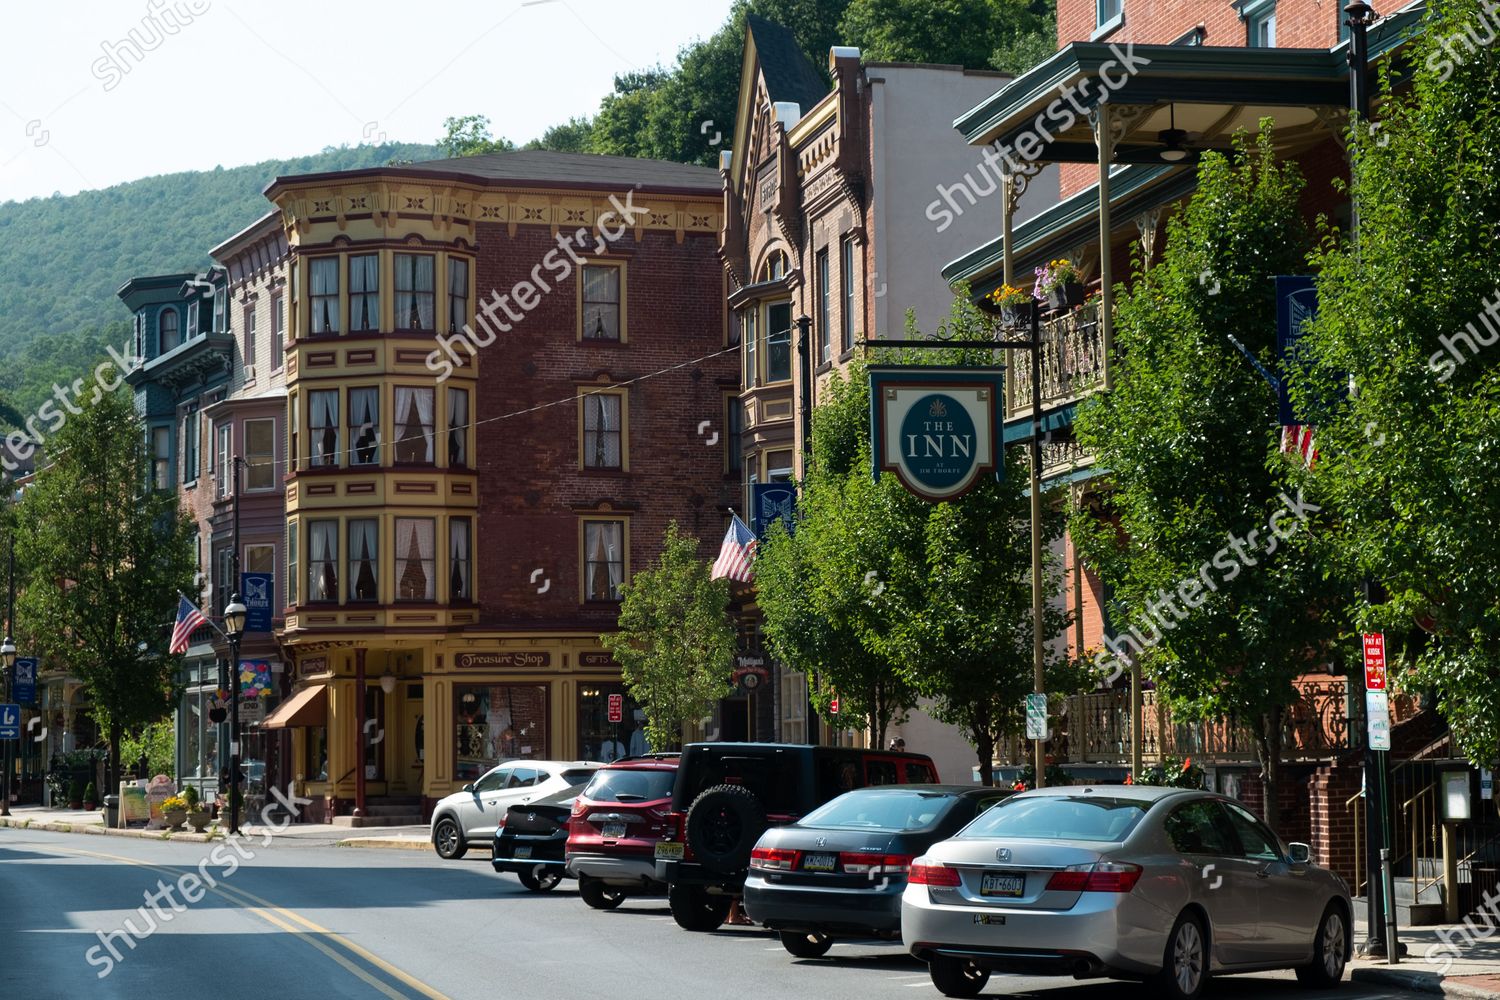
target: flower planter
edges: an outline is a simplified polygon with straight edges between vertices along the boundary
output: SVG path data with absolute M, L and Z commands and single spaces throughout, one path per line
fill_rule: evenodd
M 199 810 L 187 813 L 186 818 L 188 823 L 195 832 L 201 833 L 205 831 L 210 821 L 210 813 L 206 810 Z
M 169 830 L 174 831 L 178 831 L 182 829 L 187 819 L 187 814 L 186 810 L 176 809 L 164 811 L 163 818 Z
M 1001 311 L 1002 321 L 1009 326 L 1026 326 L 1030 324 L 1034 304 L 1028 302 L 1002 306 Z
M 1048 307 L 1053 310 L 1072 308 L 1083 304 L 1086 292 L 1083 283 L 1066 283 L 1049 287 L 1046 291 Z

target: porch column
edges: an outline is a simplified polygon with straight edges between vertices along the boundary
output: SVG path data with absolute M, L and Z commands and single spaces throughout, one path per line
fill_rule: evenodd
M 355 678 L 354 691 L 355 705 L 356 739 L 354 768 L 355 774 L 355 803 L 352 815 L 356 817 L 366 816 L 366 783 L 365 762 L 366 720 L 366 705 L 365 648 L 358 648 L 355 652 Z
M 1003 282 L 1008 285 L 1013 283 L 1013 210 L 1015 199 L 1015 183 L 1012 173 L 1008 170 L 1002 170 L 1002 234 L 1003 256 Z
M 1113 156 L 1114 139 L 1110 128 L 1113 117 L 1109 103 L 1101 103 L 1095 115 L 1094 128 L 1098 152 L 1099 232 L 1101 296 L 1101 311 L 1100 326 L 1103 344 L 1104 366 L 1103 388 L 1106 392 L 1112 388 L 1113 322 L 1113 278 L 1111 256 L 1110 181 L 1110 167 Z

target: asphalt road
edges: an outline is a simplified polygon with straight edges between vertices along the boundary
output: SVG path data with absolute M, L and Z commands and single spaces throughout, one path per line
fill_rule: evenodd
M 242 855 L 229 847 L 0 829 L 0 999 L 149 998 L 160 1000 L 334 1000 L 340 998 L 484 1000 L 547 997 L 611 1000 L 700 1000 L 705 997 L 867 1000 L 891 997 L 938 997 L 922 967 L 893 943 L 840 943 L 825 960 L 795 961 L 766 933 L 740 927 L 702 936 L 678 930 L 661 900 L 629 901 L 618 911 L 596 912 L 585 907 L 567 883 L 549 895 L 530 895 L 513 877 L 495 875 L 484 858 L 450 862 L 419 852 L 247 843 Z M 994 976 L 985 995 L 1023 994 L 1042 1000 L 1146 1000 L 1150 992 L 1131 984 Z M 1212 994 L 1224 1000 L 1272 1000 L 1307 996 L 1286 973 L 1216 980 Z M 1403 996 L 1347 982 L 1338 1000 Z

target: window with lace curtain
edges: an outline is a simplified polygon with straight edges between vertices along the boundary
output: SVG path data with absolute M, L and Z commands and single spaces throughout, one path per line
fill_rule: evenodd
M 396 387 L 395 392 L 395 463 L 400 464 L 432 464 L 434 460 L 434 392 L 432 388 L 412 387 Z
M 339 257 L 311 258 L 309 271 L 310 330 L 313 336 L 337 334 L 340 328 L 339 315 Z
M 469 263 L 466 259 L 449 256 L 448 261 L 448 292 L 449 332 L 459 332 L 469 321 Z
M 349 280 L 349 331 L 354 332 L 370 332 L 378 329 L 380 313 L 379 298 L 379 254 L 352 255 L 348 258 Z
M 275 460 L 275 421 L 272 417 L 245 420 L 244 427 L 246 460 L 245 465 L 246 491 L 264 491 L 274 489 L 277 483 Z
M 623 341 L 623 304 L 624 264 L 589 264 L 582 267 L 580 315 L 582 340 Z
M 434 329 L 435 289 L 435 257 L 431 255 L 419 255 L 396 253 L 394 257 L 396 307 L 395 324 L 397 330 L 430 331 Z
M 586 469 L 625 470 L 629 467 L 625 457 L 624 414 L 624 393 L 608 391 L 588 390 L 579 397 L 582 416 L 581 466 Z
M 454 518 L 449 520 L 449 586 L 448 597 L 450 601 L 465 601 L 472 600 L 472 590 L 471 521 L 467 518 Z
M 339 405 L 339 394 L 337 390 L 315 390 L 308 393 L 309 414 L 310 466 L 315 467 L 336 467 L 340 464 Z
M 350 465 L 375 465 L 380 463 L 380 438 L 379 387 L 361 387 L 348 389 L 349 428 L 351 437 Z
M 181 343 L 180 332 L 180 316 L 176 309 L 171 307 L 165 307 L 158 316 L 158 355 L 164 354 L 174 349 Z
M 467 389 L 449 388 L 447 394 L 448 407 L 447 416 L 447 459 L 449 467 L 464 468 L 468 466 L 467 444 L 470 421 L 469 414 L 469 394 Z
M 606 519 L 586 519 L 583 523 L 583 601 L 618 601 L 626 572 L 626 526 L 624 520 Z
M 335 520 L 314 520 L 309 522 L 308 597 L 311 602 L 337 602 L 339 598 L 338 573 L 338 536 L 339 522 Z
M 435 520 L 427 518 L 397 518 L 395 522 L 395 561 L 397 592 L 396 596 L 398 601 L 435 601 Z
M 378 538 L 378 521 L 373 518 L 358 518 L 347 521 L 349 601 L 372 602 L 378 600 L 378 581 L 379 561 Z

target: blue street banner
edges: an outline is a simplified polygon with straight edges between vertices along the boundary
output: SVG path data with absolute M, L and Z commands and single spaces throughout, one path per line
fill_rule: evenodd
M 274 587 L 273 574 L 267 573 L 241 573 L 241 598 L 247 609 L 245 631 L 250 632 L 270 632 L 272 628 Z
M 1278 391 L 1279 424 L 1286 425 L 1316 422 L 1305 418 L 1308 415 L 1296 413 L 1288 390 L 1291 368 L 1296 360 L 1305 325 L 1317 316 L 1318 302 L 1315 280 L 1312 276 L 1291 276 L 1279 275 L 1274 278 L 1277 319 L 1276 344 L 1281 376 Z
M 788 532 L 793 530 L 797 495 L 795 485 L 790 483 L 765 483 L 751 485 L 751 529 L 758 538 L 763 538 L 773 522 L 778 518 L 782 519 Z
M 38 660 L 34 658 L 17 658 L 14 669 L 14 676 L 12 686 L 12 695 L 16 702 L 22 705 L 34 705 L 36 701 L 36 687 L 38 667 Z
M 0 704 L 0 741 L 13 740 L 20 740 L 20 707 L 15 704 Z
M 1004 472 L 1002 414 L 1004 369 L 955 366 L 870 366 L 869 373 L 871 408 L 872 472 L 877 479 L 883 471 L 893 472 L 907 491 L 931 503 L 957 499 L 978 484 L 986 472 L 1001 480 Z

